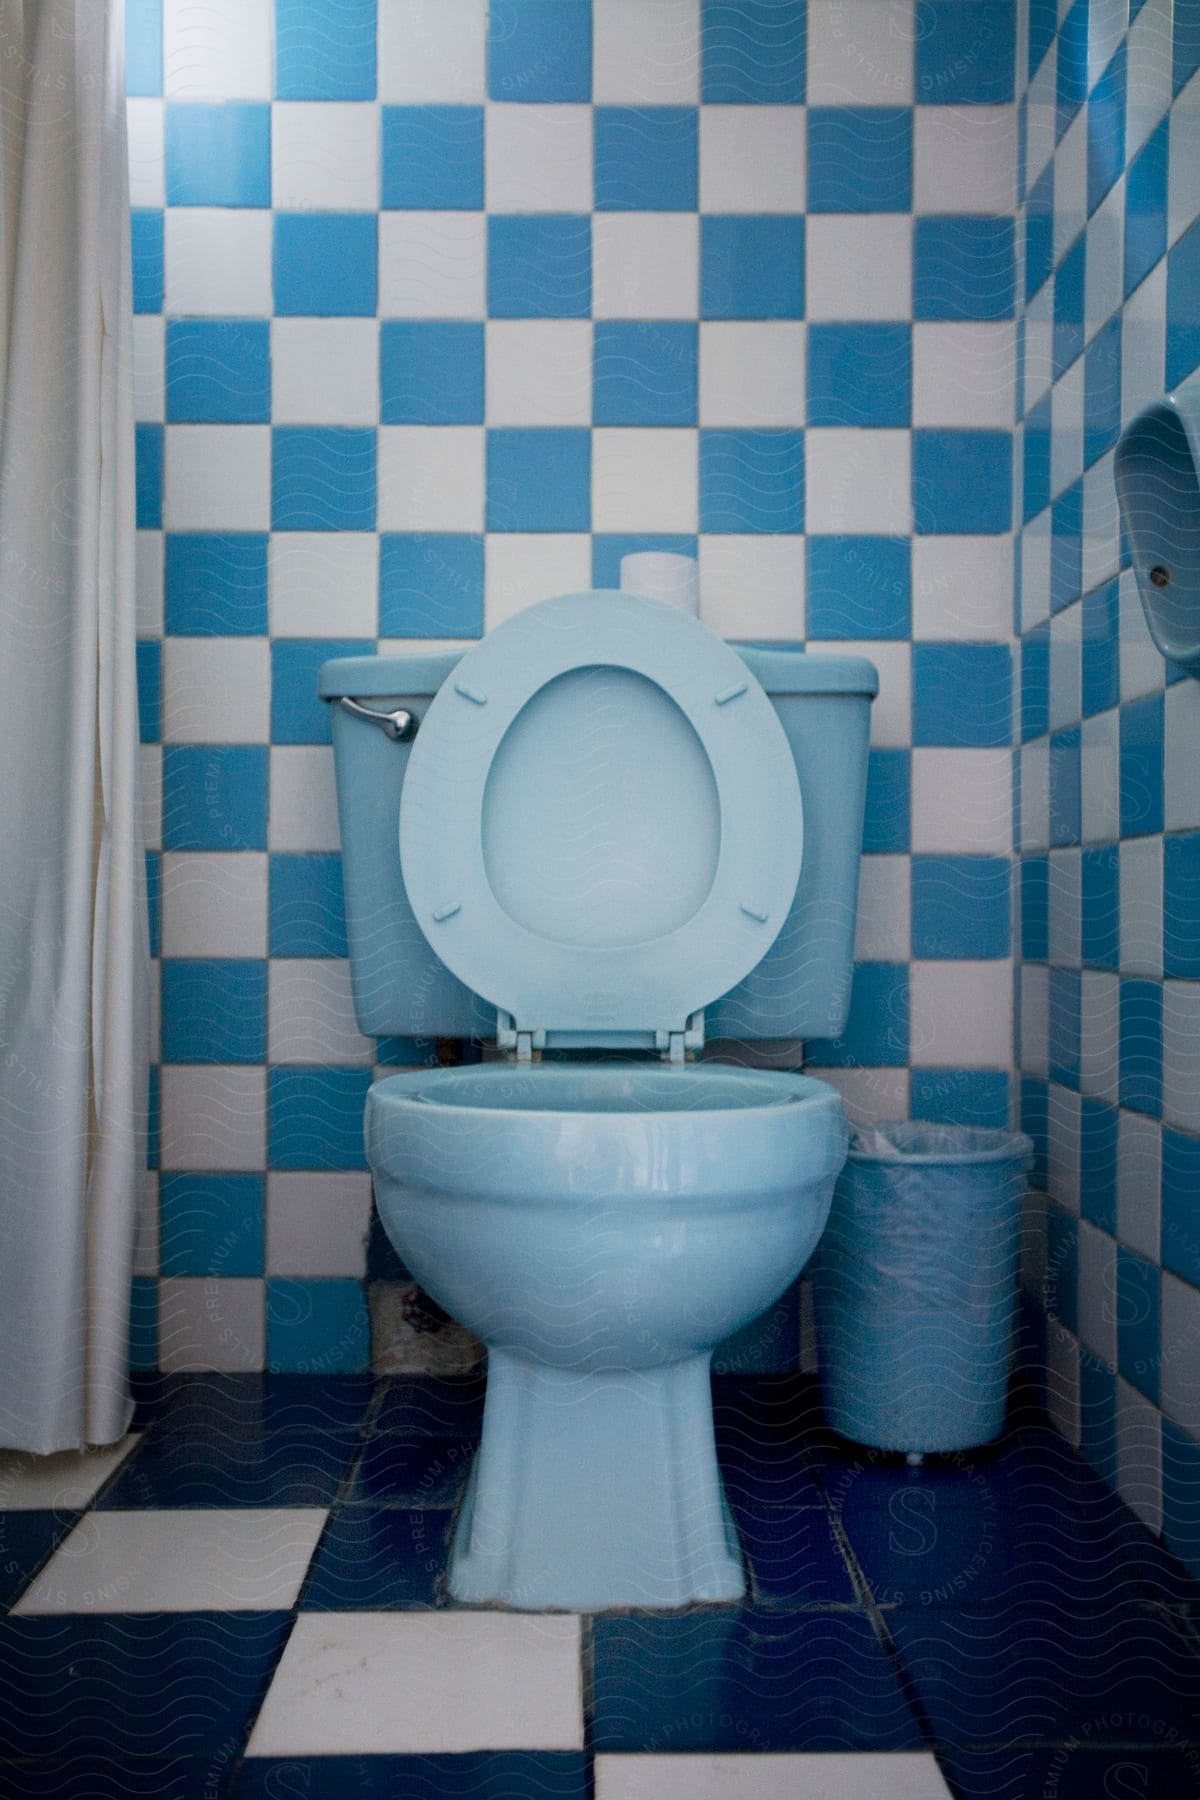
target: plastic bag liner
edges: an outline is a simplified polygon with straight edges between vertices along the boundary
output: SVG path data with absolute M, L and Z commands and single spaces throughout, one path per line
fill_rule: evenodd
M 874 1447 L 916 1454 L 964 1449 L 989 1441 L 1002 1430 L 1012 1339 L 1021 1210 L 1034 1147 L 1028 1137 L 1010 1132 L 905 1121 L 855 1131 L 812 1270 L 822 1385 L 827 1416 L 839 1434 Z

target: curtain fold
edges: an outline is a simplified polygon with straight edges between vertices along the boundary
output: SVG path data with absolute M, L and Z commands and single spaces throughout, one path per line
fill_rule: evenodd
M 121 0 L 0 0 L 0 723 L 4 747 L 0 757 L 0 1445 L 44 1453 L 117 1439 L 128 1425 L 128 1314 L 134 1238 L 145 1179 L 148 960 L 143 859 L 138 837 L 134 545 L 134 438 L 131 391 L 132 315 Z

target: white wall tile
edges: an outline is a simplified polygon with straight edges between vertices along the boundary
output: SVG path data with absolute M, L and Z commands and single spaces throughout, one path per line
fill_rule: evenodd
M 1069 1444 L 1078 1448 L 1080 1441 L 1080 1382 L 1078 1341 L 1066 1328 L 1051 1321 L 1047 1331 L 1047 1410 L 1052 1423 Z
M 1020 1041 L 1020 1066 L 1023 1073 L 1045 1078 L 1048 1072 L 1048 969 L 1043 965 L 1025 964 L 1021 970 Z
M 484 101 L 486 93 L 485 67 L 487 8 L 480 0 L 380 0 L 378 24 L 378 78 L 380 99 L 387 102 L 427 103 L 432 102 L 468 103 Z
M 1059 966 L 1079 967 L 1081 959 L 1081 856 L 1077 849 L 1051 850 L 1049 858 L 1048 906 L 1049 962 Z
M 198 530 L 249 531 L 268 529 L 271 510 L 271 434 L 269 426 L 168 425 L 165 432 L 164 523 L 170 531 Z
M 1120 558 L 1120 521 L 1113 476 L 1113 455 L 1111 451 L 1091 466 L 1083 476 L 1082 591 L 1085 595 L 1118 572 Z
M 272 206 L 281 210 L 376 210 L 379 204 L 379 109 L 372 103 L 303 101 L 275 103 L 272 110 Z
M 1113 316 L 1123 299 L 1123 250 L 1125 195 L 1125 180 L 1123 175 L 1106 196 L 1088 223 L 1085 244 L 1085 333 L 1089 340 L 1100 326 Z
M 162 1140 L 161 1165 L 164 1170 L 193 1170 L 258 1171 L 266 1166 L 266 1072 L 262 1066 L 164 1065 L 161 1076 Z
M 1081 732 L 1081 799 L 1082 839 L 1085 844 L 1114 842 L 1119 834 L 1119 721 L 1117 708 L 1083 721 Z
M 272 746 L 270 753 L 269 844 L 271 851 L 332 851 L 340 849 L 332 750 L 325 746 Z
M 1010 322 L 917 323 L 913 327 L 913 425 L 918 426 L 986 426 L 1009 428 L 1013 417 L 1014 329 Z
M 482 319 L 486 313 L 487 214 L 480 212 L 385 212 L 379 216 L 379 311 L 381 317 Z
M 163 90 L 167 99 L 177 101 L 270 100 L 274 92 L 272 0 L 163 0 Z
M 761 428 L 805 425 L 805 328 L 802 323 L 786 321 L 706 321 L 699 327 L 699 418 L 702 426 L 743 426 Z
M 912 752 L 912 845 L 914 852 L 978 854 L 1007 854 L 1012 848 L 1012 757 L 1007 749 L 958 749 L 918 748 Z
M 1049 846 L 1049 762 L 1048 739 L 1022 746 L 1020 753 L 1020 845 L 1023 851 L 1047 850 Z
M 1039 289 L 1025 309 L 1024 400 L 1025 412 L 1029 412 L 1051 387 L 1053 368 L 1053 322 L 1054 278 L 1050 277 Z
M 1081 1103 L 1079 1094 L 1051 1081 L 1049 1091 L 1049 1114 L 1047 1184 L 1048 1193 L 1057 1205 L 1071 1216 L 1078 1217 L 1080 1212 L 1081 1136 Z
M 706 213 L 803 213 L 806 203 L 806 157 L 805 110 L 800 106 L 720 105 L 701 107 L 699 143 L 700 165 L 700 210 Z
M 1091 0 L 1088 17 L 1087 84 L 1089 93 L 1103 73 L 1119 46 L 1129 23 L 1129 0 Z
M 592 416 L 592 327 L 589 321 L 557 320 L 489 320 L 486 329 L 486 416 L 489 426 L 533 425 L 552 426 L 590 425 Z
M 593 0 L 593 98 L 597 104 L 696 104 L 700 95 L 700 0 Z
M 272 311 L 272 215 L 265 210 L 198 208 L 171 208 L 166 211 L 164 228 L 165 302 L 168 314 L 180 315 L 268 317 Z
M 910 1060 L 914 1067 L 994 1068 L 1011 1066 L 1013 1056 L 1013 1013 L 1012 964 L 1004 958 L 993 961 L 913 961 L 910 970 Z
M 907 962 L 911 954 L 911 860 L 904 855 L 868 855 L 861 859 L 855 955 L 856 960 Z
M 1056 497 L 1079 478 L 1083 469 L 1084 381 L 1085 364 L 1081 356 L 1053 387 L 1051 407 L 1050 470 L 1052 496 Z
M 1162 1526 L 1162 1495 L 1161 1416 L 1158 1409 L 1123 1378 L 1117 1377 L 1117 1483 L 1119 1494 L 1152 1533 L 1159 1534 Z
M 1155 1264 L 1160 1260 L 1161 1180 L 1161 1131 L 1157 1122 L 1141 1114 L 1123 1110 L 1119 1116 L 1117 1160 L 1117 1203 L 1118 1237 L 1121 1242 Z
M 138 767 L 139 837 L 145 849 L 155 850 L 161 847 L 162 835 L 162 751 L 160 745 L 138 745 Z
M 912 539 L 912 629 L 916 640 L 988 642 L 1008 641 L 1012 633 L 1013 543 L 1012 536 L 959 536 L 925 535 Z
M 590 213 L 593 201 L 592 108 L 584 105 L 490 104 L 486 110 L 486 202 L 491 213 Z
M 1122 315 L 1121 426 L 1127 425 L 1148 402 L 1161 396 L 1164 384 L 1166 297 L 1166 262 L 1163 258 L 1126 302 Z
M 1170 105 L 1172 88 L 1171 7 L 1153 4 L 1144 6 L 1130 26 L 1127 42 L 1127 71 L 1125 129 L 1125 163 L 1129 162 L 1150 136 Z
M 229 1372 L 260 1371 L 265 1365 L 265 1319 L 264 1286 L 261 1280 L 238 1278 L 205 1279 L 171 1278 L 160 1281 L 158 1289 L 159 1366 L 170 1373 L 210 1370 Z
M 1188 679 L 1167 688 L 1164 700 L 1165 755 L 1164 762 L 1164 789 L 1165 823 L 1168 831 L 1200 829 L 1200 683 Z
M 349 963 L 343 958 L 276 958 L 270 963 L 268 1004 L 269 1058 L 272 1064 L 372 1064 L 374 1050 L 372 1041 L 361 1034 L 356 1025 L 351 997 Z
M 377 636 L 379 540 L 375 533 L 288 532 L 272 534 L 269 545 L 269 612 L 271 635 L 286 637 L 373 637 Z
M 373 1203 L 370 1174 L 340 1171 L 331 1173 L 271 1172 L 267 1179 L 266 1273 L 279 1276 L 362 1277 L 366 1269 L 366 1243 Z
M 380 428 L 378 447 L 378 524 L 383 531 L 424 531 L 479 532 L 484 526 L 484 432 L 481 426 L 400 426 Z
M 164 101 L 153 98 L 134 98 L 127 101 L 127 124 L 130 196 L 131 206 L 135 208 L 161 208 L 164 204 Z
M 597 532 L 695 532 L 698 520 L 698 433 L 692 430 L 603 428 L 593 431 L 592 458 L 592 526 Z
M 374 425 L 379 419 L 379 327 L 374 319 L 334 319 L 276 318 L 271 326 L 272 417 L 275 424 Z
M 1117 1359 L 1116 1241 L 1085 1219 L 1080 1219 L 1078 1229 L 1079 1293 L 1079 1333 L 1082 1343 L 1110 1369 L 1115 1368 Z
M 700 617 L 710 629 L 725 637 L 803 642 L 805 631 L 805 549 L 803 537 L 781 534 L 704 534 L 699 541 Z
M 1077 602 L 1053 617 L 1050 622 L 1050 694 L 1049 707 L 1050 727 L 1052 731 L 1081 721 L 1081 662 L 1082 608 Z
M 1172 108 L 1169 133 L 1168 196 L 1168 240 L 1172 245 L 1192 223 L 1200 212 L 1200 72 L 1197 72 L 1178 95 Z
M 1016 197 L 1016 108 L 1012 105 L 954 107 L 934 104 L 916 107 L 914 115 L 914 211 L 927 214 L 975 214 L 1012 212 Z
M 912 312 L 912 222 L 909 216 L 879 214 L 811 215 L 806 218 L 806 315 L 811 320 L 909 320 Z
M 591 539 L 587 534 L 525 533 L 491 533 L 485 540 L 485 624 L 488 631 L 526 606 L 556 595 L 589 589 L 591 582 Z
M 1057 96 L 1057 44 L 1051 44 L 1030 81 L 1027 104 L 1026 161 L 1026 189 L 1031 189 L 1051 158 L 1056 142 Z
M 1166 681 L 1165 663 L 1149 632 L 1132 568 L 1126 568 L 1121 574 L 1119 586 L 1119 646 L 1120 694 L 1122 702 L 1162 692 Z
M 1120 845 L 1119 892 L 1120 914 L 1120 969 L 1122 974 L 1161 979 L 1163 971 L 1163 840 L 1158 837 L 1125 839 Z
M 161 316 L 137 315 L 132 319 L 132 376 L 134 417 L 137 422 L 161 422 L 165 415 L 165 321 Z
M 163 627 L 163 594 L 164 534 L 156 530 L 139 530 L 136 534 L 135 554 L 136 612 L 136 629 L 139 637 L 153 637 L 161 634 Z
M 592 216 L 593 314 L 598 319 L 696 319 L 699 308 L 699 222 L 696 214 L 601 213 Z
M 267 743 L 270 735 L 270 647 L 265 637 L 206 638 L 168 637 L 163 646 L 163 741 L 169 743 L 214 744 Z
M 1088 107 L 1080 107 L 1055 152 L 1054 187 L 1054 211 L 1052 223 L 1052 240 L 1054 261 L 1056 265 L 1083 228 L 1087 218 L 1087 125 Z
M 1084 969 L 1081 976 L 1080 1090 L 1088 1096 L 1116 1106 L 1118 1100 L 1119 1046 L 1119 981 L 1116 975 L 1108 972 Z
M 812 105 L 851 105 L 894 106 L 913 104 L 913 47 L 916 36 L 913 0 L 843 0 L 811 0 L 807 10 L 807 100 Z
M 258 852 L 222 853 L 166 853 L 162 867 L 162 952 L 168 957 L 264 957 L 267 953 L 268 868 L 266 855 Z
M 1021 533 L 1020 549 L 1022 573 L 1021 588 L 1021 630 L 1026 632 L 1047 621 L 1050 615 L 1051 514 L 1047 507 Z
M 1168 979 L 1163 988 L 1163 1123 L 1194 1132 L 1200 1132 L 1200 983 Z
M 807 431 L 805 440 L 806 528 L 810 533 L 907 533 L 911 528 L 911 433 L 898 430 L 852 430 L 836 428 Z

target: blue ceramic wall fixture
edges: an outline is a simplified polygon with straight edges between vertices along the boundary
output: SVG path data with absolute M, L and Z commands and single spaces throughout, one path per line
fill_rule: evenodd
M 1200 376 L 1194 376 L 1172 393 L 1147 405 L 1121 434 L 1115 454 L 1114 472 L 1122 522 L 1131 549 L 1134 572 L 1151 635 L 1164 656 L 1191 675 L 1200 678 Z

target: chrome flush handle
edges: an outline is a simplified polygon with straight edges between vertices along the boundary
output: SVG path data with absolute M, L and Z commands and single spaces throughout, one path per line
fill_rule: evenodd
M 417 716 L 406 709 L 387 711 L 378 710 L 364 705 L 358 700 L 345 696 L 339 696 L 339 704 L 346 711 L 378 726 L 392 742 L 409 742 L 415 737 L 418 725 Z

